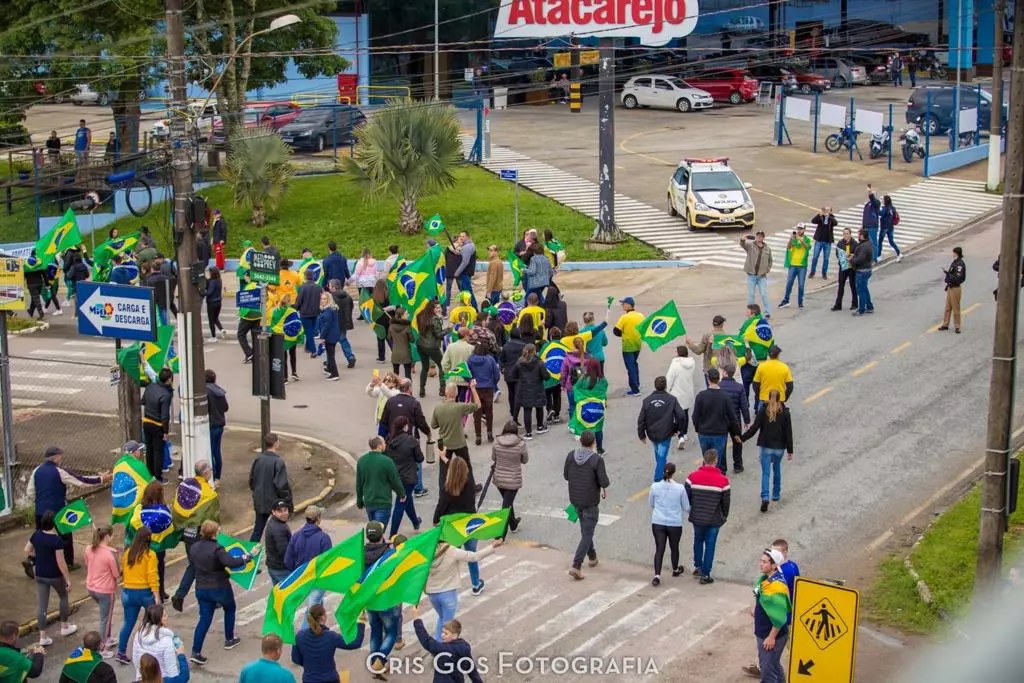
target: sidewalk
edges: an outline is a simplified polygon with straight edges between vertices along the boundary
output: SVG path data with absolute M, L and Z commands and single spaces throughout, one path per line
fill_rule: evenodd
M 286 463 L 297 512 L 314 502 L 331 501 L 340 496 L 348 497 L 354 486 L 354 472 L 346 461 L 348 455 L 323 444 L 282 436 L 280 453 Z M 229 426 L 223 440 L 223 480 L 219 487 L 221 523 L 224 532 L 247 540 L 254 518 L 248 483 L 249 464 L 258 452 L 259 431 Z M 23 633 L 36 629 L 36 594 L 34 582 L 25 577 L 21 566 L 22 550 L 34 530 L 30 524 L 0 533 L 0 545 L 8 549 L 7 561 L 0 563 L 0 585 L 13 587 L 5 592 L 3 619 L 12 619 L 21 623 Z M 111 509 L 110 489 L 105 487 L 85 498 L 95 525 L 109 524 Z M 180 545 L 167 553 L 166 592 L 173 593 L 184 567 L 184 547 Z M 84 568 L 71 573 L 72 604 L 91 603 L 84 586 L 85 574 Z M 85 548 L 92 541 L 92 527 L 78 531 L 74 536 L 76 562 L 83 565 Z M 175 469 L 168 474 L 172 482 L 164 487 L 165 501 L 170 505 L 176 490 Z M 115 529 L 115 547 L 123 547 L 124 527 L 119 525 Z M 65 465 L 74 469 L 74 460 L 69 458 Z M 48 619 L 54 619 L 58 616 L 53 610 Z M 66 444 L 70 456 L 74 449 Z M 54 598 L 50 607 L 57 607 Z

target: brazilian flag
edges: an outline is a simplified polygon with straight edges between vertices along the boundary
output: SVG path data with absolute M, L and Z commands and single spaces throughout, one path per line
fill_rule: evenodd
M 539 356 L 543 365 L 548 372 L 549 380 L 545 380 L 546 385 L 550 379 L 557 383 L 561 375 L 562 365 L 565 358 L 573 351 L 557 340 L 549 341 L 542 347 Z
M 295 643 L 294 622 L 295 613 L 315 586 L 317 557 L 298 567 L 282 581 L 272 588 L 268 597 L 262 630 L 262 635 L 276 634 L 286 643 L 291 644 Z M 362 564 L 362 558 L 360 558 L 360 568 Z
M 165 505 L 141 506 L 135 508 L 126 527 L 126 540 L 129 544 L 136 534 L 144 526 L 148 527 L 152 533 L 150 547 L 155 552 L 161 552 L 169 550 L 177 546 L 181 537 L 181 531 L 175 528 L 170 508 Z
M 141 502 L 143 492 L 146 486 L 153 478 L 144 463 L 132 455 L 125 453 L 114 465 L 111 485 L 112 507 L 111 524 L 128 523 L 136 506 Z
M 399 256 L 393 264 L 386 277 L 389 287 L 393 285 L 401 272 L 405 270 L 409 263 L 407 260 L 400 256 Z
M 284 339 L 284 345 L 286 350 L 290 349 L 304 343 L 305 339 L 305 334 L 301 319 L 297 311 L 292 306 L 278 307 L 273 310 L 271 317 L 271 333 L 281 334 Z
M 494 512 L 465 513 L 446 515 L 441 518 L 441 540 L 455 547 L 460 547 L 470 540 L 483 540 L 499 538 L 504 534 L 511 508 L 504 508 Z
M 502 301 L 496 305 L 496 316 L 504 326 L 506 331 L 510 331 L 516 320 L 518 315 L 518 311 L 515 306 L 511 301 Z
M 510 270 L 513 276 L 513 287 L 519 287 L 521 283 L 523 274 L 526 268 L 526 265 L 520 257 L 514 252 L 516 251 L 510 249 L 507 256 Z
M 569 417 L 569 428 L 572 433 L 578 436 L 585 430 L 596 432 L 603 431 L 607 402 L 608 383 L 604 377 L 597 380 L 593 387 L 590 386 L 591 381 L 588 376 L 582 376 L 576 382 L 573 389 L 575 401 L 575 408 Z
M 432 236 L 439 234 L 445 230 L 445 225 L 442 218 L 439 214 L 434 214 L 431 218 L 426 221 L 424 226 L 427 233 Z
M 123 254 L 132 250 L 138 242 L 139 236 L 137 232 L 122 238 L 112 238 L 96 246 L 93 255 L 96 266 L 102 266 L 107 265 L 117 254 Z
M 141 350 L 141 344 L 137 342 L 121 348 L 116 354 L 118 366 L 131 377 L 137 385 L 142 385 L 146 377 L 142 368 L 140 356 Z
M 245 590 L 251 590 L 256 580 L 263 552 L 261 548 L 259 554 L 252 556 L 247 564 L 237 569 L 228 569 L 229 578 L 237 583 Z M 259 543 L 239 540 L 223 533 L 218 533 L 217 542 L 231 557 L 241 557 L 245 554 L 252 554 L 252 550 Z
M 55 523 L 57 531 L 61 534 L 68 534 L 93 523 L 89 512 L 84 500 L 80 498 L 72 502 L 60 510 L 55 517 Z
M 369 295 L 361 296 L 361 300 L 359 305 L 361 317 L 370 325 L 375 335 L 381 339 L 385 338 L 387 331 L 383 324 L 379 322 L 385 314 L 377 302 Z
M 712 350 L 719 350 L 727 347 L 731 347 L 736 357 L 737 363 L 737 367 L 743 367 L 746 363 L 746 345 L 742 336 L 738 335 L 714 334 L 712 340 Z M 717 354 L 712 354 L 711 365 L 717 368 L 718 362 Z
M 197 527 L 204 521 L 208 519 L 219 520 L 219 498 L 216 492 L 203 477 L 187 478 L 179 484 L 172 507 L 172 516 L 175 526 L 180 529 Z
M 428 249 L 427 253 L 433 261 L 432 267 L 436 292 L 435 296 L 442 304 L 446 304 L 447 300 L 445 284 L 447 276 L 443 251 L 441 245 L 435 245 Z
M 438 287 L 435 270 L 439 253 L 437 249 L 431 248 L 413 262 L 408 263 L 395 277 L 390 285 L 390 300 L 391 304 L 405 308 L 411 314 L 417 309 L 422 301 L 433 299 L 438 296 Z M 442 282 L 441 291 L 444 291 Z
M 757 361 L 768 359 L 768 352 L 774 344 L 774 336 L 772 328 L 769 322 L 761 316 L 751 316 L 740 329 L 739 334 L 749 347 Z
M 467 363 L 463 362 L 458 365 L 446 374 L 446 380 L 458 378 L 469 380 L 473 377 Z
M 82 239 L 74 212 L 69 208 L 57 224 L 35 243 L 35 255 L 43 261 L 49 262 L 59 253 L 76 246 L 82 243 Z
M 66 677 L 75 683 L 87 683 L 96 667 L 103 661 L 100 654 L 80 646 L 72 651 L 65 661 L 61 676 L 62 679 Z
M 322 262 L 313 258 L 308 258 L 298 265 L 298 271 L 300 282 L 305 282 L 307 272 L 313 272 L 313 281 L 319 285 L 323 286 L 324 275 L 322 266 Z
M 642 341 L 646 342 L 652 351 L 656 351 L 660 347 L 685 334 L 686 332 L 674 301 L 669 301 L 659 309 L 648 316 L 636 327 Z

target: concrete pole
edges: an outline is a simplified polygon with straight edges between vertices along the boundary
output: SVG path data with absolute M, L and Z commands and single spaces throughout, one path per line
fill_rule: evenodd
M 603 36 L 600 40 L 599 96 L 599 219 L 592 236 L 595 241 L 608 242 L 617 239 L 619 232 L 615 223 L 614 204 L 615 145 L 614 136 L 615 88 L 615 55 L 614 38 Z
M 196 262 L 195 236 L 188 213 L 194 194 L 192 180 L 194 169 L 194 157 L 190 148 L 186 109 L 187 99 L 184 49 L 183 0 L 165 0 L 171 95 L 172 184 L 174 193 L 173 212 L 173 230 L 180 238 L 177 250 L 178 277 L 181 314 L 179 321 L 179 345 L 180 392 L 182 420 L 181 450 L 183 474 L 190 476 L 197 460 L 210 460 L 209 421 L 205 387 L 205 368 L 199 291 L 192 283 L 193 269 L 205 269 L 206 264 Z
M 1020 97 L 1010 103 L 1008 126 L 1007 171 L 1004 193 L 1003 218 L 990 391 L 986 449 L 982 487 L 982 501 L 975 588 L 979 596 L 991 593 L 999 583 L 1002 567 L 1003 540 L 1007 522 L 1007 486 L 1013 418 L 1021 254 L 1021 232 L 1024 225 L 1024 98 Z M 1015 10 L 1011 91 L 1024 92 L 1024 2 L 1017 2 Z
M 434 46 L 433 59 L 434 93 L 434 100 L 439 102 L 439 94 L 440 90 L 439 83 L 439 0 L 434 0 Z
M 990 191 L 995 191 L 1000 183 L 1002 174 L 1001 153 L 1002 99 L 1002 78 L 1003 26 L 1004 0 L 996 0 L 994 7 L 994 21 L 995 27 L 993 49 L 992 76 L 992 101 L 989 131 L 989 143 L 986 187 Z

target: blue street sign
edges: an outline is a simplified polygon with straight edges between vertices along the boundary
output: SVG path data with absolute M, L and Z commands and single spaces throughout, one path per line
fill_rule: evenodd
M 238 291 L 236 295 L 236 304 L 237 308 L 261 309 L 261 288 Z
M 499 171 L 499 175 L 502 180 L 513 181 L 518 181 L 518 169 L 502 169 Z
M 86 282 L 77 283 L 76 299 L 78 310 L 78 330 L 80 334 L 140 341 L 154 341 L 156 337 L 157 316 L 155 307 L 153 289 L 146 287 Z

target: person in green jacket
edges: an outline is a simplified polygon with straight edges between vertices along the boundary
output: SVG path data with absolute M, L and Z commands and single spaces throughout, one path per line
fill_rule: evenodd
M 396 494 L 399 502 L 405 502 L 405 490 L 399 476 L 397 468 L 393 460 L 385 454 L 385 443 L 383 438 L 374 435 L 368 442 L 370 450 L 358 460 L 356 470 L 356 508 L 365 509 L 369 520 L 387 524 L 390 519 L 392 507 L 392 491 Z
M 604 349 L 608 344 L 608 338 L 603 328 L 598 330 L 599 325 L 595 324 L 595 313 L 586 311 L 583 315 L 584 328 L 580 332 L 585 333 L 590 332 L 592 336 L 586 347 L 586 353 L 592 358 L 598 361 L 600 365 L 603 375 L 605 360 L 605 354 Z
M 261 312 L 259 308 L 240 308 L 238 309 L 239 317 L 239 323 L 237 333 L 237 338 L 244 354 L 244 363 L 248 364 L 253 361 L 253 348 L 257 342 L 257 337 L 261 328 Z M 240 274 L 240 291 L 258 291 L 259 285 L 249 279 L 248 270 Z
M 784 264 L 788 272 L 785 293 L 783 299 L 779 305 L 779 309 L 789 306 L 791 293 L 794 281 L 798 281 L 798 308 L 803 309 L 804 305 L 804 298 L 805 284 L 808 261 L 811 249 L 811 239 L 805 235 L 805 225 L 801 222 L 794 231 L 788 244 Z

